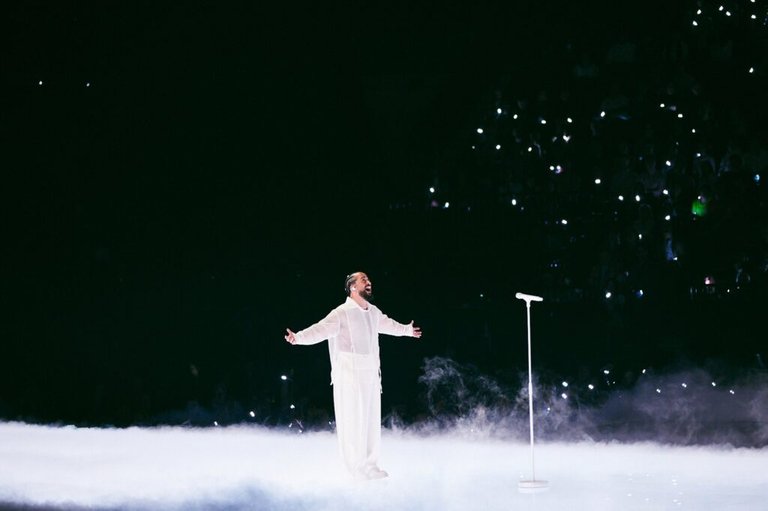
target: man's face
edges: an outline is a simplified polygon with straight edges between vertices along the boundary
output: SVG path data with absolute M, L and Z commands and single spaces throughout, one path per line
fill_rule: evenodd
M 372 284 L 367 275 L 361 272 L 357 276 L 355 284 L 355 287 L 359 295 L 365 300 L 370 301 L 373 299 L 372 290 Z

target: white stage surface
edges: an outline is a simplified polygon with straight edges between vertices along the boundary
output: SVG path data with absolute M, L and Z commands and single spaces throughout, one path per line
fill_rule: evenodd
M 458 510 L 628 510 L 715 509 L 719 511 L 768 509 L 768 449 L 736 449 L 725 446 L 701 447 L 676 447 L 652 444 L 544 443 L 536 446 L 536 477 L 550 481 L 549 491 L 528 495 L 518 491 L 518 480 L 530 478 L 529 445 L 471 435 L 421 435 L 384 430 L 381 465 L 391 474 L 385 481 L 353 482 L 342 472 L 333 433 L 293 433 L 255 427 L 234 427 L 201 429 L 165 428 L 96 429 L 36 426 L 18 423 L 0 423 L 0 508 L 26 510 L 49 509 L 148 510 Z

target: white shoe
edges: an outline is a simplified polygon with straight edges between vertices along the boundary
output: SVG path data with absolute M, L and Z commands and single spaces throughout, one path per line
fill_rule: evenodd
M 387 478 L 388 474 L 387 472 L 374 465 L 363 470 L 364 477 L 370 480 Z

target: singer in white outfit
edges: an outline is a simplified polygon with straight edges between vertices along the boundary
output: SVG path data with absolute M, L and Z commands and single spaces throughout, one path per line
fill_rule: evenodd
M 421 330 L 412 324 L 401 324 L 384 315 L 379 308 L 372 304 L 372 284 L 367 275 L 361 271 L 347 276 L 345 283 L 346 301 L 317 323 L 296 333 L 288 329 L 284 339 L 291 344 L 310 345 L 327 339 L 330 354 L 336 428 L 342 457 L 347 468 L 357 479 L 375 479 L 387 477 L 387 473 L 378 467 L 381 432 L 381 387 L 378 333 L 396 336 L 421 337 Z

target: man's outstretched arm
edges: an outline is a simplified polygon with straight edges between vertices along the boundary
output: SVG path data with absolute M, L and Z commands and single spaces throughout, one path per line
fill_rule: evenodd
M 305 329 L 298 332 L 294 332 L 287 327 L 284 337 L 286 341 L 291 344 L 308 345 L 315 344 L 334 336 L 338 334 L 340 326 L 337 314 L 333 311 L 321 321 Z

